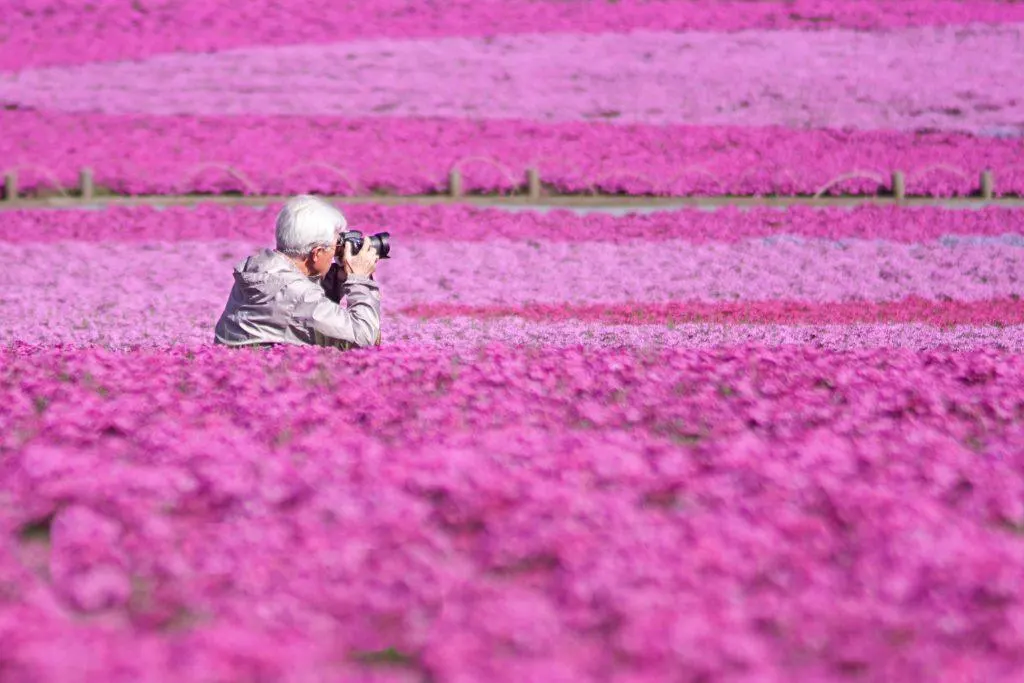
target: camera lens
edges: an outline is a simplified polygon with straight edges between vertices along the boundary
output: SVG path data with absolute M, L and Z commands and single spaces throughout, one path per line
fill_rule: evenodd
M 390 246 L 390 232 L 382 232 L 373 235 L 369 238 L 371 241 L 371 246 L 373 246 L 377 252 L 379 258 L 382 259 L 389 258 Z
M 343 234 L 339 241 L 339 257 L 343 252 L 343 245 L 347 242 L 351 244 L 353 253 L 359 252 L 362 248 L 364 239 L 368 239 L 372 247 L 376 250 L 379 259 L 389 258 L 390 246 L 390 232 L 382 232 L 364 238 L 363 234 L 359 231 L 348 231 Z

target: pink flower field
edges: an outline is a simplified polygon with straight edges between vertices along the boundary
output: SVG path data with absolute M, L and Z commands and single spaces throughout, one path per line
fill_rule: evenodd
M 311 0 L 301 3 L 211 0 L 11 0 L 0 3 L 0 175 L 14 174 L 25 197 L 74 194 L 82 168 L 92 168 L 97 197 L 62 209 L 0 201 L 0 683 L 478 683 L 905 683 L 1017 683 L 1024 679 L 1024 211 L 1011 200 L 1024 196 L 1024 3 L 998 0 L 525 0 Z M 229 349 L 212 343 L 237 262 L 272 243 L 278 203 L 257 208 L 185 197 L 186 207 L 131 206 L 103 195 L 285 195 L 340 194 L 350 229 L 392 233 L 392 258 L 380 264 L 382 344 L 352 351 L 311 347 Z M 991 171 L 996 201 L 889 206 L 548 211 L 543 200 L 513 210 L 376 197 L 446 193 L 456 170 L 467 194 L 522 194 L 529 169 L 539 170 L 542 194 L 702 196 L 873 195 L 891 193 L 900 170 L 909 196 L 978 197 L 982 172 Z
M 4 350 L 3 512 L 1 658 L 5 680 L 519 680 L 915 680 L 1015 680 L 1021 668 L 1022 467 L 1024 362 L 1019 354 L 884 349 L 839 352 L 788 347 L 691 350 L 482 348 L 455 354 L 426 345 L 339 356 L 300 349 L 260 352 L 168 349 L 130 353 L 16 346 Z
M 0 388 L 0 587 L 0 680 L 305 681 L 1018 680 L 1024 669 L 1024 388 L 1024 213 L 1009 209 L 688 210 L 624 216 L 355 205 L 344 208 L 353 228 L 393 231 L 396 256 L 381 267 L 385 324 L 382 348 L 342 353 L 329 349 L 228 350 L 211 345 L 212 325 L 226 297 L 232 264 L 269 240 L 276 207 L 0 211 Z

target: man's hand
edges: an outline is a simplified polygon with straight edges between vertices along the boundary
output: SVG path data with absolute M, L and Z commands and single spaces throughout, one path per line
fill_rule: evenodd
M 363 242 L 360 252 L 352 254 L 352 243 L 347 241 L 344 243 L 343 266 L 346 275 L 352 275 L 370 277 L 375 271 L 376 264 L 378 260 L 377 251 L 370 245 L 370 241 L 367 237 Z

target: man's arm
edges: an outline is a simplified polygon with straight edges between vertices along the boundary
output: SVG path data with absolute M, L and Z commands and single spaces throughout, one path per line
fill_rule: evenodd
M 318 344 L 333 346 L 343 346 L 351 344 L 361 347 L 371 346 L 379 340 L 381 319 L 379 289 L 377 283 L 368 277 L 351 275 L 346 280 L 345 295 L 347 299 L 347 307 L 343 308 L 335 302 L 311 288 L 311 298 L 316 297 L 311 315 L 313 329 L 316 334 Z
M 327 274 L 322 278 L 321 283 L 327 297 L 332 301 L 336 303 L 340 303 L 342 299 L 348 295 L 350 283 L 346 276 L 343 267 L 336 263 L 331 265 L 331 267 Z M 374 291 L 374 295 L 379 299 L 380 295 L 379 287 Z M 376 283 L 374 276 L 372 275 L 368 277 Z
M 346 275 L 342 267 L 338 264 L 334 262 L 331 266 L 327 274 L 322 279 L 321 284 L 328 299 L 336 303 L 340 303 L 341 299 L 344 295 L 344 283 Z
M 360 328 L 361 335 L 358 341 L 332 345 L 347 346 L 352 343 L 362 346 L 381 343 L 380 318 L 380 295 L 379 286 L 373 277 L 378 257 L 369 240 L 364 240 L 361 249 L 358 253 L 353 253 L 351 242 L 345 242 L 343 257 L 340 264 L 333 264 L 321 283 L 327 298 L 336 303 L 345 297 L 348 303 L 348 310 L 358 314 L 361 306 L 372 307 L 375 312 L 375 330 L 372 334 L 372 341 L 366 341 L 365 328 Z M 318 331 L 318 337 L 324 333 Z
M 358 286 L 361 279 L 353 275 L 349 275 L 347 279 L 340 279 L 338 285 L 339 291 L 341 297 L 350 297 L 350 286 Z M 379 310 L 381 296 L 379 286 L 376 286 L 371 292 L 371 296 L 377 301 L 378 309 Z M 382 339 L 380 328 L 379 327 L 374 344 L 380 347 Z M 369 275 L 369 279 L 374 285 L 378 285 L 373 275 Z

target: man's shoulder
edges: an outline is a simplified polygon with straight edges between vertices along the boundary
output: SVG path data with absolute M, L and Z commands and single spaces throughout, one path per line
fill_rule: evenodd
M 287 286 L 290 296 L 305 303 L 312 303 L 321 300 L 326 300 L 326 294 L 321 284 L 304 276 L 300 276 L 299 278 L 288 282 Z

